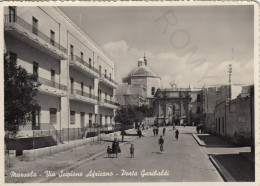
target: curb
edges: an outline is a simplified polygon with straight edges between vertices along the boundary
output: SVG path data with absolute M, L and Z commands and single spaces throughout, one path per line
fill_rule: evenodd
M 209 155 L 209 158 L 214 166 L 218 171 L 226 183 L 227 182 L 237 182 L 229 172 L 230 171 L 227 171 L 221 163 L 216 159 L 214 155 Z
M 199 139 L 197 135 L 193 133 L 192 135 L 196 141 L 200 146 L 206 146 L 206 144 L 202 141 Z
M 107 153 L 106 150 L 101 150 L 103 151 L 100 151 L 86 159 L 78 162 L 64 169 L 61 169 L 65 172 L 67 172 L 75 168 L 76 167 L 80 166 L 82 164 L 86 163 L 99 157 Z M 35 180 L 31 182 L 27 182 L 30 183 L 35 183 L 37 181 L 37 183 L 47 183 L 51 181 L 53 181 L 59 178 L 60 177 L 51 177 L 49 178 L 45 178 L 38 180 Z M 123 142 L 122 145 L 130 144 L 128 143 L 135 140 L 138 138 L 133 138 L 126 142 Z

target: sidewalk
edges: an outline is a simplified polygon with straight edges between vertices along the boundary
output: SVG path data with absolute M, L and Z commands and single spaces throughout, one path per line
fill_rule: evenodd
M 35 161 L 30 162 L 22 161 L 22 157 L 16 157 L 13 161 L 13 166 L 5 171 L 6 182 L 17 183 L 21 183 L 26 181 L 23 180 L 30 180 L 30 182 L 46 182 L 46 177 L 44 171 L 56 172 L 61 170 L 68 171 L 81 164 L 83 164 L 94 159 L 98 157 L 106 154 L 107 146 L 112 146 L 112 141 L 109 139 L 103 139 L 100 145 L 97 142 L 82 146 L 66 151 L 62 152 L 52 155 L 36 159 Z M 10 177 L 10 172 L 14 171 L 16 173 L 31 173 L 32 171 L 38 175 L 37 177 L 28 179 L 29 178 L 15 177 Z M 137 136 L 124 136 L 124 142 L 121 142 L 121 135 L 117 137 L 121 146 L 130 142 L 138 138 Z M 143 133 L 149 132 L 149 130 L 145 130 Z
M 253 155 L 250 151 L 250 147 L 237 147 L 230 142 L 220 137 L 207 134 L 193 134 L 193 136 L 198 143 L 205 151 L 209 156 L 213 164 L 221 174 L 225 181 L 231 182 L 238 181 L 254 181 L 255 179 L 254 163 L 253 159 Z

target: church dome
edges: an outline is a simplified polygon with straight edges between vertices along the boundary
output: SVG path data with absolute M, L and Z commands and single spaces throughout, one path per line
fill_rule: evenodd
M 158 77 L 158 75 L 152 71 L 150 67 L 146 66 L 140 66 L 134 69 L 129 73 L 128 77 Z

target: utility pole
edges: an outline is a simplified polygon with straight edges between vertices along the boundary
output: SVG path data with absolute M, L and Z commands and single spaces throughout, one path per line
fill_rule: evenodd
M 229 64 L 228 66 L 229 80 L 229 102 L 231 99 L 231 84 L 232 70 L 232 64 Z

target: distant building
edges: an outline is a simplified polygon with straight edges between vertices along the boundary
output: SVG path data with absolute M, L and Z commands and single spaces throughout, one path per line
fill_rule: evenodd
M 230 138 L 234 142 L 240 145 L 250 145 L 255 146 L 252 142 L 254 137 L 254 85 L 250 86 L 246 86 L 242 87 L 242 92 L 234 99 L 229 102 L 225 101 L 220 102 L 216 105 L 214 113 L 214 120 L 215 120 L 214 124 L 215 134 L 218 135 Z
M 225 101 L 227 102 L 234 99 L 241 93 L 242 89 L 242 85 L 231 85 L 231 90 L 229 85 L 224 85 L 220 86 L 206 86 L 202 89 L 203 99 L 203 122 L 205 127 L 205 131 L 209 133 L 213 133 L 215 130 L 215 126 L 214 113 L 216 105 L 220 103 L 221 102 Z
M 191 125 L 196 125 L 201 122 L 202 118 L 202 94 L 201 89 L 185 88 L 180 88 L 172 87 L 174 88 L 166 89 L 159 89 L 156 94 L 156 117 L 158 124 L 169 124 L 184 125 L 182 124 Z
M 137 105 L 135 106 L 147 105 L 151 107 L 153 107 L 155 98 L 154 96 L 156 92 L 161 86 L 161 80 L 159 76 L 154 72 L 152 70 L 148 65 L 148 61 L 144 55 L 144 58 L 140 58 L 138 61 L 138 67 L 132 70 L 127 76 L 128 77 L 123 78 L 123 83 L 119 84 L 117 89 L 116 90 L 116 101 L 121 105 Z M 154 117 L 150 118 L 145 118 L 145 119 L 144 123 L 148 126 L 154 124 Z
M 121 105 L 133 105 L 138 106 L 145 105 L 147 104 L 146 89 L 143 85 L 129 85 L 126 83 L 122 83 L 120 84 L 119 84 L 117 89 L 116 90 L 116 96 L 115 94 L 116 102 L 119 103 Z
M 152 105 L 154 100 L 154 96 L 156 92 L 161 86 L 161 78 L 154 72 L 152 70 L 148 65 L 148 62 L 145 56 L 143 57 L 145 58 L 140 58 L 138 61 L 138 67 L 134 69 L 129 73 L 127 77 L 123 78 L 123 83 L 127 83 L 130 87 L 130 85 L 134 86 L 131 88 L 133 91 L 134 87 L 141 86 L 146 90 L 146 97 L 148 105 Z

